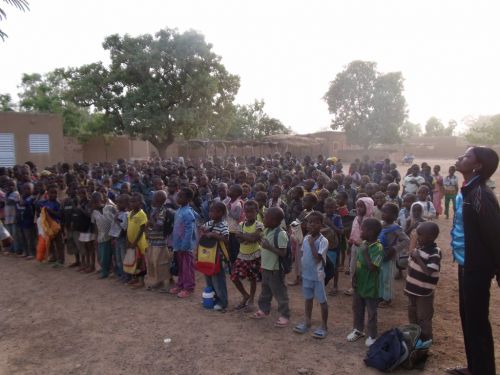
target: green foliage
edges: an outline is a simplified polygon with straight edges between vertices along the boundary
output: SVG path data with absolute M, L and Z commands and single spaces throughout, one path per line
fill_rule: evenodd
M 401 139 L 406 139 L 421 136 L 422 132 L 421 126 L 422 125 L 413 123 L 407 120 L 403 123 L 403 125 L 399 128 L 399 132 Z
M 38 73 L 30 74 L 24 74 L 22 78 L 19 107 L 23 111 L 31 111 L 51 113 L 56 113 L 61 115 L 63 119 L 63 129 L 64 135 L 77 137 L 82 141 L 86 140 L 92 135 L 105 133 L 109 131 L 102 115 L 89 113 L 87 109 L 79 107 L 68 99 L 67 73 L 62 69 L 57 69 L 42 76 Z
M 466 139 L 472 144 L 483 145 L 493 145 L 500 144 L 500 114 L 492 116 L 482 116 L 478 118 L 469 125 L 469 131 L 465 135 Z
M 398 72 L 382 74 L 376 70 L 376 62 L 354 61 L 349 64 L 345 70 L 337 74 L 324 98 L 328 105 L 329 111 L 333 116 L 331 129 L 344 129 L 349 143 L 360 145 L 367 149 L 371 144 L 382 143 L 397 143 L 401 142 L 399 129 L 403 124 L 406 117 L 406 101 L 402 93 L 403 89 L 403 76 Z
M 178 135 L 187 139 L 197 136 L 210 129 L 215 129 L 220 122 L 227 130 L 234 115 L 233 100 L 239 88 L 239 77 L 228 73 L 221 62 L 221 58 L 212 51 L 212 45 L 206 43 L 204 36 L 194 31 L 179 32 L 172 29 L 164 29 L 153 35 L 148 34 L 135 37 L 112 35 L 105 39 L 103 46 L 110 54 L 111 65 L 105 66 L 101 63 L 90 64 L 70 71 L 70 89 L 72 99 L 80 105 L 94 108 L 104 114 L 114 133 L 124 134 L 150 141 L 163 157 L 167 148 Z
M 4 2 L 11 6 L 15 7 L 19 10 L 24 11 L 29 10 L 29 4 L 27 0 L 4 0 Z M 2 8 L 0 8 L 0 21 L 1 21 L 7 18 L 6 11 Z M 3 41 L 8 36 L 4 31 L 0 29 L 0 37 Z
M 264 108 L 265 104 L 263 100 L 259 101 L 255 100 L 254 104 L 237 106 L 233 116 L 233 120 L 231 126 L 226 132 L 225 137 L 232 139 L 238 139 L 259 140 L 266 136 L 277 134 L 290 134 L 290 129 L 284 126 L 281 121 L 275 118 L 272 118 L 264 112 Z
M 450 120 L 447 127 L 445 127 L 441 120 L 433 116 L 433 117 L 429 118 L 425 125 L 426 135 L 435 136 L 449 136 L 453 135 L 453 131 L 457 126 L 456 120 Z
M 14 111 L 14 104 L 12 101 L 11 95 L 9 94 L 0 94 L 0 111 L 3 112 L 9 112 Z

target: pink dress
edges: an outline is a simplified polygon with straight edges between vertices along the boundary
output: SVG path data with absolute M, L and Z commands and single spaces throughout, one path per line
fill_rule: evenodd
M 438 215 L 442 214 L 443 210 L 442 206 L 443 190 L 443 179 L 441 175 L 434 175 L 435 183 L 434 181 L 433 196 L 433 204 L 436 210 L 436 214 Z

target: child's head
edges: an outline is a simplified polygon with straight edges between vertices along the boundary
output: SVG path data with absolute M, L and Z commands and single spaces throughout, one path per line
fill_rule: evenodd
M 381 209 L 386 202 L 386 197 L 384 193 L 380 191 L 378 191 L 373 195 L 373 199 L 376 206 L 380 209 Z
M 164 188 L 164 183 L 160 176 L 155 176 L 152 182 L 154 192 L 155 191 L 163 190 Z
M 172 195 L 176 193 L 179 188 L 179 183 L 177 179 L 175 178 L 171 178 L 168 183 L 168 193 Z
M 337 205 L 335 199 L 331 198 L 333 197 L 329 197 L 325 199 L 324 204 L 324 210 L 326 215 L 329 216 L 333 215 L 336 211 L 337 209 Z
M 345 176 L 344 179 L 343 183 L 346 188 L 349 188 L 352 184 L 353 180 L 351 176 Z
M 237 184 L 232 184 L 229 190 L 228 196 L 232 199 L 230 200 L 235 200 L 241 197 L 242 193 L 242 190 L 241 185 Z
M 219 201 L 214 201 L 210 206 L 209 212 L 209 216 L 211 220 L 218 221 L 222 220 L 226 214 L 227 210 L 225 204 Z
M 416 200 L 416 195 L 411 193 L 409 193 L 405 195 L 403 199 L 403 207 L 407 209 L 409 211 L 412 205 Z
M 278 207 L 270 207 L 266 212 L 264 218 L 264 224 L 266 228 L 274 229 L 280 225 L 284 217 L 284 213 L 282 209 Z
M 318 194 L 318 201 L 320 202 L 324 202 L 330 195 L 329 191 L 326 189 L 321 189 Z
M 123 194 L 130 194 L 131 192 L 131 187 L 129 182 L 124 182 L 121 186 L 120 192 Z
M 361 239 L 369 242 L 373 242 L 376 241 L 382 229 L 382 226 L 380 221 L 374 218 L 367 218 L 362 222 L 361 227 L 361 236 L 360 234 Z
M 241 185 L 242 189 L 242 193 L 241 198 L 244 199 L 248 198 L 251 192 L 251 187 L 246 183 L 244 183 Z
M 141 194 L 136 192 L 135 193 L 134 192 L 129 200 L 129 206 L 132 211 L 139 211 L 141 208 L 142 210 L 143 202 L 143 198 Z
M 381 210 L 382 212 L 382 219 L 385 223 L 390 224 L 394 223 L 395 222 L 397 218 L 399 213 L 399 209 L 397 205 L 393 203 L 389 202 L 384 204 Z
M 379 188 L 378 184 L 374 183 L 367 183 L 365 187 L 365 192 L 369 197 L 373 197 L 375 193 L 379 190 Z
M 424 185 L 420 186 L 417 192 L 417 196 L 419 201 L 423 202 L 427 201 L 427 199 L 429 195 L 429 190 L 428 186 Z
M 53 185 L 50 185 L 47 190 L 48 196 L 48 200 L 51 201 L 56 201 L 57 199 L 58 193 L 58 189 L 57 185 Z
M 129 205 L 129 201 L 130 197 L 128 194 L 123 194 L 119 195 L 116 201 L 117 206 L 118 210 L 123 211 L 129 210 L 128 209 Z
M 390 183 L 387 187 L 387 193 L 390 198 L 396 198 L 398 194 L 400 189 L 399 184 L 395 183 Z
M 189 204 L 192 200 L 194 195 L 193 191 L 189 188 L 187 187 L 183 187 L 185 188 L 180 189 L 177 196 L 177 204 L 180 206 L 185 206 Z
M 16 184 L 14 180 L 10 179 L 5 183 L 5 193 L 8 194 L 9 194 L 15 191 L 16 189 Z
M 316 195 L 314 194 L 309 194 L 305 196 L 304 196 L 302 200 L 302 204 L 304 209 L 307 210 L 311 210 L 317 205 L 318 201 L 318 199 Z
M 94 192 L 91 196 L 91 204 L 93 209 L 98 210 L 96 209 L 101 209 L 104 205 L 104 199 L 102 193 L 98 192 Z
M 336 198 L 337 204 L 340 207 L 346 206 L 348 200 L 348 196 L 346 192 L 342 191 L 340 192 L 338 192 L 335 198 Z
M 422 217 L 423 212 L 423 208 L 421 204 L 417 202 L 416 202 L 412 204 L 410 213 L 411 215 L 411 219 L 416 220 L 420 220 Z
M 272 188 L 271 193 L 271 198 L 274 200 L 278 200 L 276 199 L 280 198 L 282 191 L 281 187 L 278 185 L 274 185 Z
M 300 200 L 303 198 L 304 194 L 304 190 L 302 186 L 294 186 L 296 187 L 292 188 L 291 195 L 292 199 L 295 200 Z
M 441 169 L 440 165 L 435 165 L 433 168 L 434 175 L 435 173 L 436 175 L 439 174 L 439 173 Z
M 228 196 L 228 185 L 225 183 L 219 183 L 217 186 L 217 192 L 220 199 L 223 200 Z
M 152 204 L 153 207 L 162 207 L 165 203 L 167 199 L 167 195 L 165 191 L 163 190 L 156 190 L 153 195 Z
M 313 211 L 307 218 L 307 225 L 308 233 L 314 236 L 318 235 L 323 225 L 323 215 L 317 211 Z
M 23 197 L 27 197 L 32 195 L 33 193 L 34 185 L 30 182 L 26 182 L 22 185 L 21 192 Z
M 356 203 L 356 212 L 357 216 L 365 216 L 367 212 L 367 208 L 365 203 L 362 199 L 358 199 Z
M 260 191 L 255 194 L 255 201 L 258 203 L 259 209 L 265 206 L 267 199 L 267 193 L 263 192 L 264 191 Z
M 314 187 L 315 183 L 316 182 L 312 179 L 307 179 L 304 183 L 304 187 L 305 191 L 310 192 L 311 192 Z
M 450 166 L 449 169 L 449 175 L 452 176 L 454 175 L 456 171 L 456 167 L 454 166 Z
M 247 221 L 252 222 L 256 220 L 257 214 L 259 210 L 259 204 L 254 200 L 250 200 L 244 203 L 244 210 L 245 216 Z
M 332 193 L 338 189 L 338 184 L 336 180 L 332 179 L 330 180 L 329 180 L 325 186 L 326 189 L 331 193 Z
M 417 243 L 421 246 L 426 246 L 434 244 L 436 239 L 439 235 L 439 227 L 436 223 L 428 221 L 429 222 L 424 222 L 419 225 L 416 230 L 417 236 Z

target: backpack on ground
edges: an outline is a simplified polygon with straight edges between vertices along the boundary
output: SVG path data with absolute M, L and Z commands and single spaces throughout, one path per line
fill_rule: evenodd
M 293 260 L 291 248 L 291 241 L 288 239 L 285 256 L 281 257 L 280 255 L 279 260 L 279 269 L 281 273 L 281 274 L 285 275 L 291 272 Z M 287 233 L 280 228 L 277 228 L 274 233 L 274 246 L 275 248 L 279 248 L 278 243 L 278 239 L 280 232 L 283 232 Z M 295 261 L 299 261 L 301 260 L 297 260 Z
M 410 370 L 413 369 L 424 369 L 425 364 L 429 354 L 429 347 L 423 348 L 417 348 L 417 343 L 421 338 L 421 329 L 419 325 L 413 324 L 409 324 L 398 327 L 398 329 L 402 332 L 403 338 L 405 342 L 408 349 L 408 355 L 406 359 L 401 363 L 400 367 Z

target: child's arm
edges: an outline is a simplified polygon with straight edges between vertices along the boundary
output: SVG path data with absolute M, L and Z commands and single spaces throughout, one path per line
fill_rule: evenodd
M 431 264 L 435 266 L 436 267 L 430 267 L 430 265 L 426 265 L 423 261 L 419 254 L 419 250 L 418 249 L 414 249 L 411 254 L 411 259 L 417 263 L 425 274 L 428 276 L 432 275 L 432 273 L 440 271 L 439 270 L 439 264 L 436 265 L 435 263 Z
M 270 251 L 274 253 L 280 257 L 284 257 L 286 254 L 286 247 L 284 248 L 278 248 L 274 247 L 274 244 L 272 244 L 265 238 L 264 238 L 261 243 L 262 248 L 263 248 Z
M 378 268 L 372 261 L 372 260 L 369 255 L 368 248 L 368 246 L 366 246 L 362 249 L 362 253 L 365 260 L 367 266 L 370 271 L 375 272 Z
M 339 235 L 342 235 L 343 233 L 343 227 L 341 223 L 340 222 L 340 226 L 335 225 L 334 221 L 333 221 L 329 218 L 326 217 L 324 223 Z
M 136 248 L 138 243 L 143 235 L 146 229 L 146 224 L 142 224 L 140 227 L 139 231 L 134 241 L 131 245 L 131 247 Z
M 185 229 L 184 234 L 184 238 L 182 239 L 181 248 L 178 250 L 185 250 L 183 251 L 191 250 L 191 242 L 193 233 L 195 229 L 195 218 L 193 214 L 189 213 L 190 214 L 185 214 L 183 218 L 181 219 L 184 221 Z

